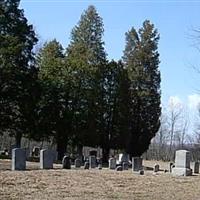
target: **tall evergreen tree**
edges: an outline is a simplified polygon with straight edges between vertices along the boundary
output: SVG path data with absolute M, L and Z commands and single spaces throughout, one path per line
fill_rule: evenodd
M 69 69 L 65 64 L 64 60 L 63 49 L 61 45 L 56 40 L 52 40 L 51 42 L 45 43 L 43 48 L 39 52 L 37 56 L 37 64 L 39 68 L 39 78 L 41 85 L 42 90 L 41 99 L 38 105 L 38 117 L 39 121 L 38 125 L 40 132 L 37 139 L 53 137 L 57 145 L 58 157 L 60 161 L 63 157 L 67 146 L 71 131 L 71 120 L 70 103 L 69 90 L 72 91 L 70 87 L 71 81 L 69 78 Z
M 106 64 L 106 55 L 104 47 L 104 43 L 102 40 L 104 30 L 103 27 L 103 23 L 101 18 L 97 12 L 94 6 L 89 6 L 87 10 L 82 14 L 79 22 L 77 26 L 72 30 L 71 37 L 71 42 L 67 50 L 67 62 L 69 66 L 73 68 L 73 73 L 76 77 L 75 89 L 74 92 L 74 106 L 76 111 L 81 117 L 82 120 L 79 120 L 78 126 L 78 130 L 76 130 L 76 135 L 75 140 L 79 146 L 80 152 L 83 145 L 88 145 L 93 146 L 97 145 L 99 131 L 98 127 L 102 122 L 102 118 L 103 114 L 102 109 L 100 110 L 100 96 L 102 96 L 100 85 L 102 81 L 102 77 L 103 69 Z M 98 118 L 97 113 L 100 111 L 100 118 Z
M 131 101 L 130 106 L 130 131 L 129 142 L 127 145 L 127 152 L 132 156 L 140 156 L 143 152 L 147 150 L 151 140 L 155 135 L 159 128 L 160 124 L 160 116 L 161 112 L 160 101 L 160 73 L 158 68 L 159 66 L 159 59 L 158 46 L 159 36 L 156 29 L 154 29 L 154 25 L 147 20 L 143 23 L 143 27 L 137 32 L 133 27 L 126 35 L 126 45 L 123 58 L 125 65 L 127 69 L 130 82 L 130 97 Z
M 32 50 L 37 41 L 34 30 L 33 31 L 33 26 L 28 24 L 27 20 L 24 15 L 24 11 L 18 8 L 19 6 L 20 0 L 2 0 L 0 3 L 0 68 L 0 114 L 1 132 L 7 132 L 15 136 L 16 140 L 16 146 L 21 146 L 21 139 L 23 135 L 27 134 L 31 131 L 32 117 L 31 113 L 34 111 L 34 102 L 37 90 L 36 89 L 36 76 L 37 71 L 33 65 L 33 55 Z

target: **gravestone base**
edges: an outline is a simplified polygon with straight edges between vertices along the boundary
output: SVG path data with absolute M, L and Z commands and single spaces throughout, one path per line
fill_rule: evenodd
M 192 169 L 186 168 L 185 168 L 176 167 L 172 168 L 172 174 L 175 176 L 191 176 L 192 174 Z

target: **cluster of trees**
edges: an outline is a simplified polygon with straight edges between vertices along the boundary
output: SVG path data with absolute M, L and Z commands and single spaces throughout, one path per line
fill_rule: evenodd
M 23 12 L 19 7 L 20 0 L 2 0 L 0 4 L 0 133 L 16 136 L 16 146 L 20 146 L 21 136 L 40 141 L 52 138 L 57 145 L 58 156 L 60 160 L 69 145 L 75 148 L 81 154 L 83 146 L 101 147 L 103 151 L 103 160 L 107 162 L 110 149 L 120 149 L 128 153 L 132 156 L 138 156 L 148 149 L 151 140 L 159 129 L 161 109 L 160 104 L 160 81 L 158 43 L 159 35 L 153 24 L 146 20 L 138 31 L 134 28 L 127 32 L 124 54 L 121 61 L 108 61 L 102 37 L 104 31 L 102 19 L 97 12 L 94 6 L 90 6 L 81 16 L 80 20 L 71 33 L 71 40 L 69 45 L 65 50 L 56 39 L 45 43 L 35 56 L 32 50 L 37 41 L 33 26 L 28 24 Z

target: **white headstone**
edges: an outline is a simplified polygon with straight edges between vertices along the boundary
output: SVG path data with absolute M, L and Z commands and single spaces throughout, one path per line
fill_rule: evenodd
M 120 153 L 122 154 L 119 154 L 119 158 L 117 163 L 120 164 L 122 164 L 124 162 L 129 162 L 129 155 L 124 153 Z
M 172 173 L 173 175 L 182 176 L 187 176 L 192 175 L 192 170 L 190 168 L 190 152 L 185 150 L 179 150 L 177 151 L 176 152 L 175 162 L 175 166 L 176 167 L 172 168 Z
M 12 170 L 25 170 L 26 168 L 26 150 L 24 149 L 19 148 L 16 148 L 12 149 Z
M 55 157 L 54 153 L 50 150 L 49 150 L 44 149 L 40 151 L 40 168 L 43 169 L 52 169 L 53 167 L 53 162 L 55 158 Z

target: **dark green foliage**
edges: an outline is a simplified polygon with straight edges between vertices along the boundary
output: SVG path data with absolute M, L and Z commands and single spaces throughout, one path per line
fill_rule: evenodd
M 94 146 L 98 145 L 98 121 L 97 117 L 98 113 L 97 109 L 98 105 L 98 98 L 99 92 L 97 88 L 99 83 L 99 72 L 102 67 L 106 64 L 106 54 L 104 48 L 104 42 L 102 41 L 103 31 L 103 23 L 101 18 L 98 14 L 93 6 L 89 6 L 87 10 L 83 13 L 80 20 L 78 24 L 72 31 L 71 38 L 71 42 L 67 50 L 67 56 L 66 54 L 67 64 L 72 68 L 72 72 L 74 79 L 73 95 L 74 117 L 74 139 L 74 143 L 80 147 L 84 145 Z
M 39 70 L 39 78 L 42 91 L 40 101 L 38 105 L 38 125 L 39 129 L 37 135 L 38 139 L 53 137 L 57 145 L 58 159 L 61 160 L 64 155 L 68 141 L 70 133 L 71 127 L 71 118 L 72 118 L 70 109 L 72 109 L 70 106 L 69 89 L 72 91 L 72 88 L 69 88 L 70 84 L 69 69 L 65 64 L 64 60 L 63 49 L 61 45 L 55 40 L 54 40 L 45 44 L 43 48 L 40 51 L 37 57 L 37 63 Z
M 37 95 L 35 78 L 38 76 L 36 76 L 37 70 L 32 66 L 33 60 L 33 56 L 32 49 L 37 40 L 32 25 L 27 24 L 27 20 L 24 16 L 23 10 L 18 8 L 20 0 L 13 0 L 2 0 L 0 3 L 0 68 L 0 112 L 1 132 L 6 131 L 10 134 L 16 136 L 16 145 L 20 147 L 20 143 L 22 135 L 30 133 L 31 130 L 30 125 L 34 119 L 32 118 L 31 113 L 33 112 L 35 103 L 34 102 Z
M 138 156 L 147 150 L 151 140 L 155 135 L 159 128 L 160 124 L 160 120 L 159 120 L 161 112 L 160 103 L 160 73 L 158 69 L 159 61 L 159 54 L 157 48 L 159 37 L 157 30 L 154 29 L 154 25 L 149 22 L 150 21 L 145 21 L 142 28 L 137 32 L 133 27 L 126 35 L 126 46 L 123 57 L 125 65 L 127 69 L 130 82 L 130 98 L 131 102 L 130 107 L 130 120 L 131 120 L 129 144 L 128 143 L 127 149 L 128 153 L 134 156 Z

